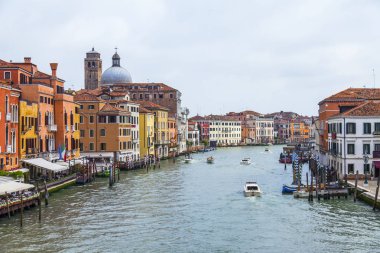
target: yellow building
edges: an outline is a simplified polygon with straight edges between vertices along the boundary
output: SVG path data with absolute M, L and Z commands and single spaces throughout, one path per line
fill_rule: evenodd
M 161 158 L 168 158 L 170 140 L 169 137 L 168 119 L 168 115 L 169 109 L 149 101 L 139 101 L 140 107 L 143 107 L 153 112 L 154 116 L 154 129 L 155 151 L 155 156 Z
M 143 158 L 146 156 L 155 155 L 154 148 L 154 113 L 145 108 L 141 106 L 139 110 L 139 125 L 140 141 L 139 139 L 140 145 L 140 157 Z
M 19 135 L 20 133 L 19 142 L 19 153 L 21 159 L 27 158 L 36 157 L 38 153 L 38 110 L 38 104 L 27 101 L 20 100 L 19 107 Z

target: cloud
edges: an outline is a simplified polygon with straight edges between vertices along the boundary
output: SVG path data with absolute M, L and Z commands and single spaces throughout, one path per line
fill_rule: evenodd
M 122 59 L 122 65 L 129 70 L 134 81 L 147 81 L 164 82 L 180 90 L 183 95 L 183 105 L 189 107 L 192 114 L 221 113 L 246 109 L 252 109 L 263 113 L 282 110 L 291 110 L 304 114 L 317 114 L 317 103 L 325 97 L 349 86 L 373 85 L 372 68 L 380 70 L 378 58 L 380 38 L 378 28 L 380 18 L 377 14 L 380 7 L 377 1 L 296 1 L 173 1 L 168 0 L 146 1 L 50 1 L 0 1 L 0 14 L 3 19 L 2 31 L 5 36 L 0 41 L 0 59 L 20 61 L 26 56 L 31 56 L 42 71 L 50 72 L 48 62 L 59 61 L 58 74 L 67 81 L 67 87 L 83 88 L 83 59 L 92 46 L 102 54 L 104 69 L 111 64 L 111 57 L 117 45 Z

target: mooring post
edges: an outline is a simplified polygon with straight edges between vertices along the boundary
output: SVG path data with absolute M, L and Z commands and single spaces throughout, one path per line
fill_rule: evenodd
M 309 200 L 310 202 L 310 195 L 309 182 L 308 184 L 309 181 L 308 174 L 306 171 L 306 178 L 307 188 L 306 188 L 309 193 L 308 201 Z
M 313 185 L 313 172 L 311 172 L 310 177 L 310 185 L 311 183 L 310 191 L 309 195 L 310 201 L 313 201 L 313 190 L 314 192 Z
M 7 210 L 8 218 L 10 218 L 10 214 L 9 199 L 8 194 L 9 193 L 5 192 L 6 198 Z
M 22 190 L 21 195 L 21 207 L 20 222 L 20 227 L 24 226 L 23 225 L 23 210 L 24 208 L 23 195 L 24 192 Z
M 41 200 L 42 196 L 40 191 L 38 191 L 38 198 L 39 212 L 39 222 L 41 222 L 41 216 L 42 218 L 41 213 L 41 208 L 42 210 L 41 205 Z
M 376 190 L 374 204 L 373 209 L 375 212 L 376 208 L 377 201 L 379 190 L 380 180 L 380 176 L 379 174 L 377 182 L 377 186 Z
M 45 187 L 45 206 L 49 205 L 48 204 L 48 200 L 49 194 L 47 186 L 46 180 L 44 181 Z
M 358 169 L 356 172 L 355 178 L 355 182 L 354 197 L 354 202 L 356 202 L 357 195 L 357 191 L 358 177 Z

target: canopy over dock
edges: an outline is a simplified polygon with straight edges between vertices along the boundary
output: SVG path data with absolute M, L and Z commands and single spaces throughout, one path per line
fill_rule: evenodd
M 35 187 L 34 185 L 30 184 L 21 183 L 13 181 L 4 181 L 0 182 L 0 195 L 5 195 L 5 193 L 11 193 L 31 189 Z

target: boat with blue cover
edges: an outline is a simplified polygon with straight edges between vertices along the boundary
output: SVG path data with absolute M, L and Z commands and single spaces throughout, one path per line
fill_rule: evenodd
M 291 194 L 296 191 L 297 191 L 298 186 L 289 186 L 284 184 L 282 187 L 282 193 L 285 194 Z

